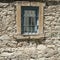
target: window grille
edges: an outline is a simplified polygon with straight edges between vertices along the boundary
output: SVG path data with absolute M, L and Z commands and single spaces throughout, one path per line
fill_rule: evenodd
M 21 24 L 22 31 L 21 29 L 23 35 L 24 34 L 30 34 L 28 35 L 33 34 L 37 34 L 38 32 L 38 26 L 39 28 L 38 23 L 38 14 L 39 16 L 38 12 L 39 8 L 37 7 L 29 7 L 31 6 L 27 7 L 23 7 L 22 5 L 22 11 L 21 9 L 22 14 L 21 15 L 22 18 L 21 21 L 22 19 Z

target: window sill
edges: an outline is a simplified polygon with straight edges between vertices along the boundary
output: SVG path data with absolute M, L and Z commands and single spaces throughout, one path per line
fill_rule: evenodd
M 35 39 L 33 40 L 42 39 L 44 38 L 44 34 L 34 35 L 27 35 L 26 37 L 26 35 L 14 34 L 14 38 L 17 39 L 24 40 Z

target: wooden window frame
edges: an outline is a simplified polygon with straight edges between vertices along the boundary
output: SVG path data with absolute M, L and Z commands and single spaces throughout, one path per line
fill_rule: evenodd
M 41 39 L 39 38 L 44 37 L 43 28 L 43 3 L 41 2 L 30 2 L 26 1 L 28 2 L 24 1 L 19 1 L 21 2 L 16 2 L 16 20 L 17 30 L 17 34 L 14 36 L 18 39 Z M 39 34 L 37 35 L 32 36 L 34 35 L 29 36 L 27 34 L 26 36 L 21 34 L 21 6 L 38 6 L 39 8 Z

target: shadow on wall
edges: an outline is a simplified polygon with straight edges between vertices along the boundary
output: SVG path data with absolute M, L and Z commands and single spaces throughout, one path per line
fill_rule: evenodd
M 60 5 L 60 1 L 47 1 L 45 2 L 47 6 L 54 5 Z
M 46 4 L 46 6 L 53 5 L 60 5 L 60 1 L 54 1 L 42 0 L 0 0 L 0 2 L 5 3 L 11 3 L 17 1 L 27 1 L 38 2 L 42 2 Z
M 28 39 L 28 40 L 20 40 L 20 39 L 17 39 L 15 40 L 17 42 L 17 46 L 19 44 L 21 48 L 25 43 L 28 43 L 26 44 L 27 45 L 27 44 L 30 45 L 31 42 L 32 45 L 36 44 L 36 46 L 40 44 L 45 44 L 45 40 L 46 40 L 46 38 L 43 39 L 35 40 L 34 39 Z M 20 43 L 20 44 L 19 43 Z
M 0 2 L 7 3 L 8 3 L 16 1 L 29 1 L 32 2 L 30 1 L 34 2 L 33 1 L 37 2 L 41 1 L 39 2 L 42 2 L 42 0 L 0 0 Z
M 0 2 L 5 3 L 13 2 L 15 0 L 0 0 Z

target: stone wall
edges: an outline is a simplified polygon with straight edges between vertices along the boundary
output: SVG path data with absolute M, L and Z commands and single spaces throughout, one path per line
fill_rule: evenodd
M 16 40 L 13 36 L 16 32 L 16 17 L 15 19 L 16 16 L 15 11 L 16 13 L 16 9 L 15 2 L 13 3 L 0 3 L 0 60 L 60 60 L 60 5 L 55 5 L 45 6 L 44 9 L 44 33 L 46 38 L 43 40 Z

